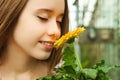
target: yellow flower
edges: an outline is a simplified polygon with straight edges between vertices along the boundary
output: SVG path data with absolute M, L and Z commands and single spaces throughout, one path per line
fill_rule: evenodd
M 78 27 L 77 29 L 69 32 L 64 35 L 59 39 L 55 41 L 54 46 L 57 50 L 59 47 L 60 47 L 69 40 L 73 38 L 79 37 L 77 36 L 86 29 L 83 28 L 85 27 Z

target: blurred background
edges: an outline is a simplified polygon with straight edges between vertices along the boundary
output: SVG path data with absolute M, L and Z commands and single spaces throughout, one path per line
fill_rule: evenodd
M 83 67 L 90 67 L 94 65 L 97 62 L 103 59 L 106 61 L 106 65 L 120 65 L 120 0 L 68 0 L 69 6 L 69 10 L 70 26 L 70 30 L 72 30 L 80 26 L 84 26 L 86 30 L 85 30 L 76 42 L 76 49 L 78 52 L 80 56 L 80 58 L 82 62 Z M 120 80 L 120 69 L 114 69 L 112 70 L 111 70 L 109 75 L 111 76 L 113 80 Z

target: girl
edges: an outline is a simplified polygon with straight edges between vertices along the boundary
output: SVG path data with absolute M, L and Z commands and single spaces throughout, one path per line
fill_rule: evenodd
M 62 48 L 57 50 L 53 47 L 54 42 L 61 36 L 67 32 L 68 32 L 68 13 L 67 0 L 51 0 L 53 1 L 45 0 L 0 0 L 0 80 L 34 80 L 38 78 L 39 77 L 41 77 L 52 74 L 53 69 L 59 61 L 61 57 L 61 52 Z

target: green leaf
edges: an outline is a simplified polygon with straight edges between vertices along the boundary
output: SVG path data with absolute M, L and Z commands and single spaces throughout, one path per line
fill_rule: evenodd
M 64 65 L 65 66 L 70 65 L 74 68 L 76 68 L 77 65 L 75 63 L 76 59 L 74 51 L 74 47 L 73 44 L 69 44 L 69 46 L 67 46 L 64 50 L 63 54 L 64 54 L 62 58 L 62 59 L 64 62 L 63 66 Z
M 104 73 L 107 74 L 110 70 L 114 68 L 114 66 L 109 67 L 111 66 L 102 66 L 97 69 L 100 70 Z
M 85 68 L 87 69 L 83 69 L 81 73 L 85 75 L 83 76 L 93 79 L 95 79 L 97 75 L 97 70 L 93 69 L 91 69 Z
M 101 61 L 96 63 L 93 67 L 95 70 L 97 68 L 105 65 L 105 60 L 101 60 Z

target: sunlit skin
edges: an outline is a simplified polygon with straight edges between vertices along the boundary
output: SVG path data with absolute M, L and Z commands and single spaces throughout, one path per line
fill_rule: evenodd
M 48 59 L 51 53 L 55 40 L 59 38 L 61 34 L 61 28 L 60 24 L 62 21 L 62 20 L 64 13 L 65 3 L 64 5 L 64 0 L 55 0 L 51 1 L 47 0 L 29 0 L 26 6 L 22 12 L 20 16 L 13 32 L 12 34 L 11 32 L 11 36 L 8 42 L 8 45 L 4 52 L 5 55 L 3 57 L 4 64 L 0 66 L 0 70 L 2 73 L 2 80 L 34 80 L 38 77 L 47 75 L 48 69 L 48 63 L 44 62 L 44 60 Z

